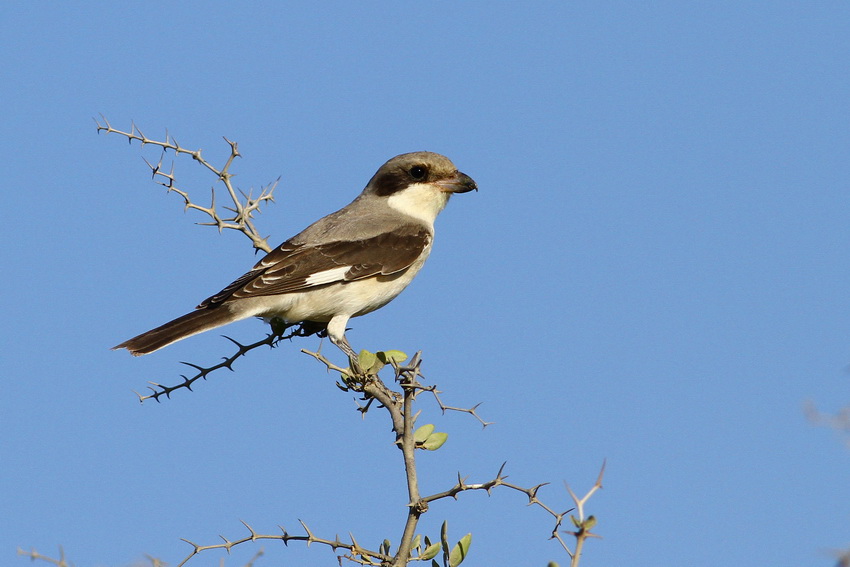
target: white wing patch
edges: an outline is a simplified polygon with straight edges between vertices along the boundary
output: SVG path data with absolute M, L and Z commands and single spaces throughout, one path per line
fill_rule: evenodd
M 342 266 L 315 273 L 306 278 L 305 283 L 306 286 L 314 286 L 337 282 L 343 280 L 345 275 L 351 267 L 349 266 Z

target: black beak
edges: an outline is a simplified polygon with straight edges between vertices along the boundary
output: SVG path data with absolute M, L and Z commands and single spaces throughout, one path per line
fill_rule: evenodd
M 469 176 L 461 172 L 456 172 L 453 176 L 436 182 L 444 192 L 457 193 L 463 193 L 475 190 L 476 192 L 478 189 L 476 182 Z

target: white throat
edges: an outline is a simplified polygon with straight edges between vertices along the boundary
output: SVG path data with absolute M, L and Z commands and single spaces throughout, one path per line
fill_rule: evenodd
M 403 190 L 389 196 L 387 203 L 390 207 L 401 213 L 415 218 L 424 222 L 432 227 L 437 215 L 443 210 L 449 199 L 450 193 L 442 191 L 437 187 L 428 183 L 417 183 L 409 186 Z

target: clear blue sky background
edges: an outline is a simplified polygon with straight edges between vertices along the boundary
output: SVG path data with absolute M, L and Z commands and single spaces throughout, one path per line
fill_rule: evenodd
M 481 414 L 497 424 L 485 430 L 462 414 L 443 417 L 427 402 L 423 417 L 451 435 L 443 451 L 420 455 L 423 490 L 431 493 L 450 487 L 458 470 L 475 482 L 490 479 L 504 460 L 513 483 L 552 482 L 540 495 L 556 509 L 569 507 L 562 481 L 586 491 L 607 458 L 606 486 L 589 504 L 603 539 L 589 542 L 583 565 L 832 565 L 829 550 L 850 545 L 850 455 L 835 433 L 809 425 L 801 408 L 809 398 L 831 412 L 850 402 L 850 94 L 850 5 L 844 2 L 738 2 L 523 3 L 489 2 L 88 3 L 7 5 L 0 23 L 3 181 L 2 395 L 0 399 L 0 563 L 24 566 L 15 546 L 53 553 L 61 543 L 77 565 L 129 565 L 150 554 L 174 564 L 190 550 L 180 537 L 206 544 L 244 535 L 243 519 L 265 534 L 303 519 L 319 536 L 352 533 L 365 545 L 398 540 L 405 501 L 399 457 L 380 411 L 361 420 L 352 401 L 300 347 L 317 348 L 313 338 L 254 353 L 235 368 L 165 402 L 139 404 L 132 391 L 185 372 L 177 361 L 212 362 L 231 350 L 217 332 L 200 336 L 138 360 L 108 347 L 186 311 L 250 267 L 255 260 L 245 238 L 194 226 L 177 198 L 151 183 L 142 156 L 159 157 L 115 136 L 97 136 L 92 118 L 102 112 L 117 126 L 139 125 L 150 137 L 170 133 L 218 161 L 227 154 L 221 135 L 238 141 L 244 157 L 234 167 L 241 188 L 257 187 L 282 176 L 277 201 L 257 221 L 275 244 L 352 199 L 386 158 L 421 148 L 444 153 L 480 184 L 481 192 L 457 196 L 440 218 L 434 253 L 415 283 L 389 307 L 353 322 L 349 337 L 356 348 L 424 350 L 425 374 L 455 406 L 482 403 Z M 475 532 L 469 565 L 543 565 L 568 558 L 548 536 L 552 521 L 517 494 L 499 490 L 433 506 L 421 528 L 434 536 L 445 518 L 454 537 Z M 336 565 L 327 549 L 268 544 L 261 565 Z M 183 185 L 205 199 L 212 181 L 189 159 L 175 164 Z M 249 320 L 226 331 L 245 342 L 263 336 L 263 325 Z M 246 546 L 225 563 L 240 566 L 257 548 Z M 190 564 L 218 564 L 213 552 Z

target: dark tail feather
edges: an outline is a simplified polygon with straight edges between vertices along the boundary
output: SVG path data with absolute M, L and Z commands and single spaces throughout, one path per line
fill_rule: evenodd
M 128 340 L 114 347 L 113 350 L 125 348 L 133 355 L 138 356 L 151 353 L 172 343 L 202 332 L 228 324 L 240 318 L 226 307 L 219 306 L 215 308 L 208 308 L 196 310 L 149 331 Z

